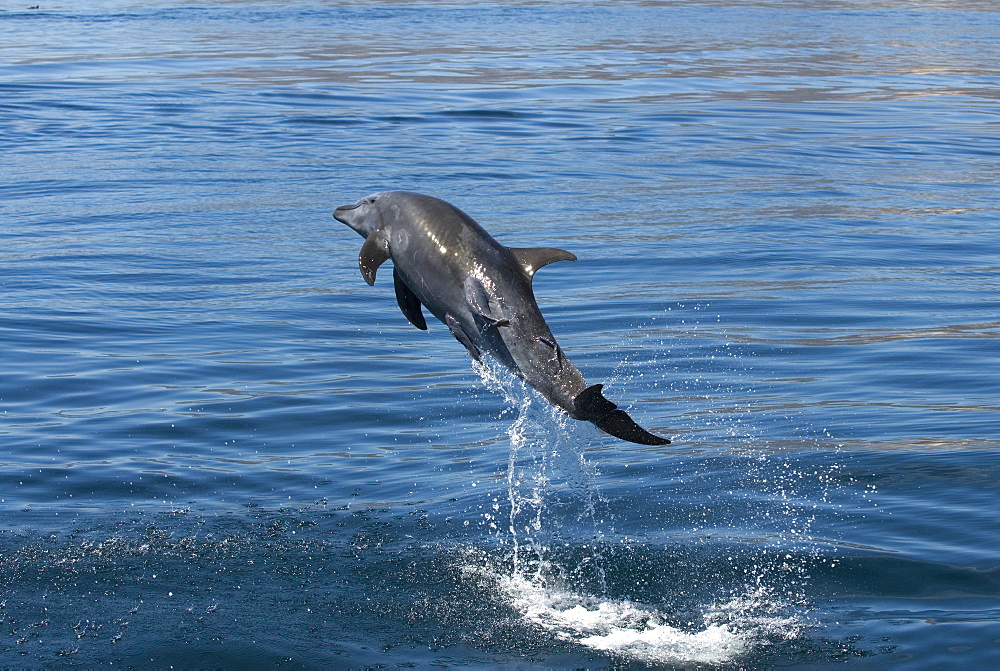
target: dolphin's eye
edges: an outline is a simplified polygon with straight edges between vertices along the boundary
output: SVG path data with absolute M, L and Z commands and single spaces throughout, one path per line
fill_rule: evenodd
M 367 201 L 369 204 L 373 204 L 376 202 L 376 198 L 374 197 L 372 197 L 367 200 Z

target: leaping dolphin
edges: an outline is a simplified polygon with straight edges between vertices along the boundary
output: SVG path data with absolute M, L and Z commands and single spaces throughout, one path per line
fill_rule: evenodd
M 379 266 L 391 258 L 397 303 L 409 322 L 423 331 L 428 328 L 420 306 L 426 306 L 451 332 L 477 362 L 487 351 L 556 406 L 575 419 L 589 421 L 613 436 L 644 445 L 665 445 L 671 441 L 642 429 L 628 414 L 603 396 L 601 383 L 590 387 L 556 342 L 537 305 L 532 289 L 532 277 L 539 268 L 555 261 L 577 259 L 572 253 L 557 248 L 508 248 L 499 243 L 468 215 L 443 200 L 412 192 L 390 191 L 370 195 L 353 204 L 337 207 L 332 216 L 366 238 L 359 255 L 360 272 L 367 283 L 373 286 Z

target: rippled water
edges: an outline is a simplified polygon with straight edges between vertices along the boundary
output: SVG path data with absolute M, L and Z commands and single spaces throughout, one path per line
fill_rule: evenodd
M 140 1 L 5 5 L 0 21 L 0 666 L 313 667 L 413 666 L 595 668 L 985 668 L 1000 665 L 998 315 L 1000 311 L 998 11 L 990 2 L 602 2 L 462 4 L 445 2 L 185 3 Z M 356 270 L 361 238 L 329 217 L 332 208 L 386 187 L 426 192 L 452 201 L 508 245 L 564 247 L 580 258 L 540 271 L 534 286 L 544 314 L 574 363 L 643 424 L 674 439 L 665 449 L 626 444 L 558 414 L 493 365 L 475 366 L 440 323 L 420 333 L 401 317 L 386 276 L 369 288 Z

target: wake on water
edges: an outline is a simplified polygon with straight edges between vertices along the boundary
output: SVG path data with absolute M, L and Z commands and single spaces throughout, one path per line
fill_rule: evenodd
M 485 361 L 474 366 L 489 390 L 502 393 L 517 415 L 509 429 L 510 449 L 507 478 L 509 510 L 497 502 L 485 520 L 507 555 L 501 562 L 477 552 L 469 552 L 466 570 L 494 586 L 492 591 L 528 625 L 538 628 L 547 637 L 642 663 L 718 664 L 729 662 L 768 642 L 796 638 L 806 626 L 797 596 L 780 587 L 768 587 L 761 566 L 744 586 L 726 586 L 727 597 L 683 609 L 683 617 L 668 604 L 660 607 L 610 595 L 606 573 L 606 559 L 602 549 L 608 546 L 606 535 L 614 533 L 595 479 L 595 469 L 584 456 L 574 422 L 543 401 L 496 362 Z M 594 430 L 583 423 L 579 431 Z M 566 547 L 575 548 L 567 558 Z

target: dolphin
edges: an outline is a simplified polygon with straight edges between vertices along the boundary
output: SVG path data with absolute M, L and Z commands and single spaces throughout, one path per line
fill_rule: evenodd
M 354 203 L 336 208 L 332 216 L 366 238 L 359 255 L 360 274 L 369 285 L 374 285 L 378 268 L 391 258 L 397 302 L 407 320 L 421 331 L 428 328 L 420 306 L 425 306 L 478 361 L 487 351 L 554 405 L 575 419 L 588 421 L 617 438 L 644 445 L 663 445 L 671 442 L 642 428 L 625 412 L 603 396 L 601 384 L 588 386 L 583 376 L 558 345 L 538 307 L 532 289 L 532 277 L 538 269 L 552 262 L 577 259 L 573 253 L 555 248 L 511 248 L 503 246 L 467 214 L 441 199 L 405 191 L 390 191 L 372 194 Z

